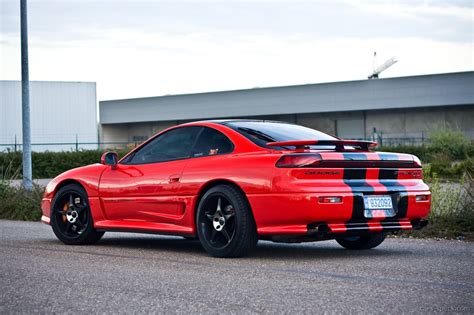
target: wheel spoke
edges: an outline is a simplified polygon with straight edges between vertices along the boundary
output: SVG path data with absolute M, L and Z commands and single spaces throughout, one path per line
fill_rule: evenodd
M 221 231 L 222 235 L 226 238 L 228 244 L 231 240 L 231 238 L 229 234 L 225 228 L 224 227 Z
M 216 211 L 221 211 L 221 199 L 219 196 L 217 204 L 217 208 Z
M 215 236 L 217 235 L 217 231 L 214 229 L 212 229 L 211 238 L 210 237 L 210 242 L 213 243 L 215 242 Z
M 86 209 L 87 206 L 85 205 L 74 205 L 72 208 L 78 212 L 79 213 L 80 213 L 85 209 Z
M 74 206 L 73 199 L 73 198 L 72 194 L 69 194 L 69 206 L 70 208 Z
M 215 217 L 211 214 L 207 214 L 206 212 L 205 216 L 212 222 L 213 221 L 213 217 Z
M 79 220 L 79 217 L 76 221 L 77 224 L 81 230 L 85 229 L 85 225 Z
M 229 220 L 229 219 L 234 217 L 234 213 L 230 213 L 228 214 L 224 214 L 224 217 L 226 221 Z

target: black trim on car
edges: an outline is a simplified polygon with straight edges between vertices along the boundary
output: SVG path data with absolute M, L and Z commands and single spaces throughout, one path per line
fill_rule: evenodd
M 183 126 L 174 128 L 150 138 L 137 150 L 128 155 L 126 158 L 119 162 L 119 164 L 130 165 L 142 165 L 163 163 L 182 160 L 198 158 L 202 158 L 212 156 L 220 156 L 234 153 L 235 145 L 230 138 L 220 131 L 214 128 L 207 126 L 203 126 L 197 125 L 195 126 Z M 190 151 L 188 156 L 186 157 L 155 162 L 141 163 L 131 163 L 130 161 L 135 155 L 138 152 L 147 146 L 148 143 L 157 138 L 171 131 L 183 128 L 187 128 L 188 127 L 199 127 L 200 129 L 197 134 Z M 222 154 L 210 155 L 196 156 L 192 156 L 192 153 L 195 147 L 200 135 L 203 133 L 206 128 L 211 129 L 221 134 L 228 140 L 231 145 L 231 149 L 229 152 Z

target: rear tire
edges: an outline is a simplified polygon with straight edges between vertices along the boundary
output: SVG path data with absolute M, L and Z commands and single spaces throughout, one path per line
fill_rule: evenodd
M 255 248 L 258 241 L 256 227 L 250 207 L 244 194 L 235 187 L 228 185 L 218 185 L 208 190 L 201 199 L 198 206 L 196 216 L 196 225 L 198 237 L 204 249 L 211 255 L 217 257 L 240 257 L 248 254 Z
M 339 238 L 335 240 L 343 247 L 347 249 L 355 250 L 359 250 L 375 248 L 379 245 L 384 241 L 386 237 L 386 233 L 377 233 L 379 234 L 374 234 L 359 236 Z
M 93 219 L 91 213 L 87 194 L 83 187 L 77 184 L 69 184 L 58 190 L 52 202 L 51 213 L 51 225 L 54 233 L 59 240 L 68 245 L 78 245 L 93 244 L 100 240 L 105 232 L 99 232 L 94 229 L 93 224 Z

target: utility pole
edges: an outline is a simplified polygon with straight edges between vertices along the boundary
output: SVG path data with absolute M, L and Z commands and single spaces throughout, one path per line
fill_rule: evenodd
M 28 51 L 28 40 L 27 17 L 27 0 L 20 0 L 21 31 L 21 63 L 22 85 L 22 127 L 23 149 L 23 187 L 27 190 L 32 190 L 32 171 L 31 148 L 31 137 L 30 114 L 29 89 Z

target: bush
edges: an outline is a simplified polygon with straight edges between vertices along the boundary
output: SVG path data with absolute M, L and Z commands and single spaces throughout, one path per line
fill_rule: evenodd
M 451 168 L 452 160 L 452 159 L 450 155 L 443 152 L 433 154 L 431 165 L 431 171 L 439 175 L 441 174 L 446 175 L 447 172 L 448 174 Z
M 32 191 L 28 191 L 20 187 L 11 187 L 4 181 L 0 181 L 0 219 L 20 220 L 29 221 L 39 221 L 42 214 L 40 205 L 44 189 L 44 188 L 35 185 Z
M 447 128 L 443 128 L 429 133 L 429 144 L 426 146 L 401 146 L 385 148 L 379 148 L 382 151 L 408 153 L 418 156 L 424 164 L 431 163 L 430 172 L 442 177 L 456 179 L 461 178 L 466 171 L 473 175 L 474 155 L 474 145 L 462 132 Z
M 461 131 L 453 129 L 446 128 L 442 128 L 436 130 L 429 133 L 429 144 L 427 148 L 430 153 L 435 157 L 439 154 L 442 154 L 448 156 L 452 159 L 462 160 L 467 158 L 472 152 L 472 146 L 471 142 Z
M 58 152 L 32 152 L 33 178 L 52 178 L 70 169 L 100 162 L 100 158 L 103 153 L 102 151 L 94 150 L 86 150 L 82 151 Z M 15 173 L 14 178 L 21 178 L 22 158 L 22 152 L 11 152 L 9 153 L 0 153 L 0 174 L 10 173 Z M 125 155 L 127 151 L 118 152 L 120 157 Z

